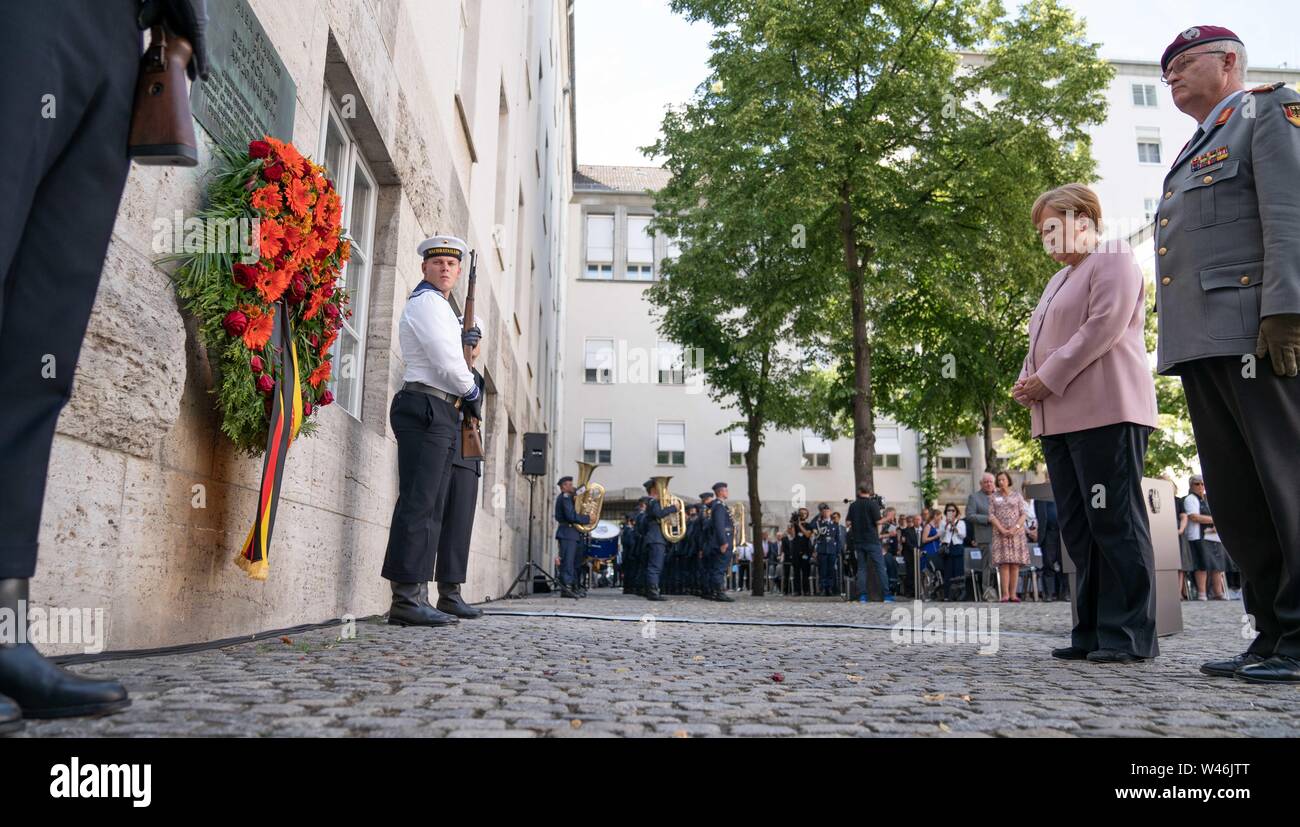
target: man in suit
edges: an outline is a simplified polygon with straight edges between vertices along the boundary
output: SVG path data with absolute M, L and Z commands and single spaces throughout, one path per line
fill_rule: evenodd
M 1043 581 L 1045 597 L 1049 601 L 1068 597 L 1068 579 L 1063 570 L 1061 559 L 1060 529 L 1055 501 L 1035 498 L 1033 507 L 1037 524 L 1038 542 L 1042 552 Z
M 590 524 L 590 516 L 586 514 L 577 514 L 574 502 L 575 487 L 571 476 L 563 476 L 558 483 L 560 492 L 555 501 L 554 516 L 557 523 L 555 538 L 559 541 L 561 565 L 560 571 L 561 597 L 578 600 L 579 596 L 576 591 L 578 543 L 583 535 L 574 526 Z
M 992 473 L 986 472 L 981 475 L 979 489 L 968 496 L 965 513 L 965 517 L 974 531 L 974 544 L 979 548 L 982 566 L 988 572 L 993 529 L 990 520 L 990 498 L 995 488 L 995 478 Z M 987 581 L 982 570 L 980 579 L 982 588 Z
M 1201 26 L 1185 29 L 1166 49 L 1161 59 L 1162 77 L 1170 85 L 1176 107 L 1197 122 L 1197 129 L 1168 172 L 1156 221 L 1156 302 L 1159 326 L 1157 371 L 1182 377 L 1206 485 L 1215 492 L 1214 519 L 1224 545 L 1245 576 L 1244 607 L 1254 616 L 1257 635 L 1244 654 L 1202 665 L 1204 673 L 1265 683 L 1300 683 L 1300 509 L 1295 508 L 1295 457 L 1300 438 L 1300 177 L 1300 94 L 1279 84 L 1246 90 L 1246 51 L 1239 37 L 1225 27 Z
M 904 561 L 902 574 L 903 589 L 906 596 L 916 598 L 915 567 L 920 553 L 922 533 L 921 524 L 921 517 L 917 515 L 909 515 L 904 518 L 904 524 L 900 531 L 901 553 Z
M 731 559 L 734 525 L 726 501 L 728 497 L 728 485 L 724 482 L 714 483 L 712 490 L 714 495 L 709 504 L 709 516 L 710 528 L 708 552 L 706 558 L 709 573 L 708 598 L 720 602 L 735 602 L 725 591 L 726 573 Z
M 660 579 L 663 569 L 667 542 L 662 532 L 660 520 L 677 513 L 677 505 L 671 505 L 665 508 L 660 504 L 658 488 L 655 479 L 649 479 L 643 484 L 648 496 L 645 498 L 647 522 L 645 526 L 643 543 L 645 560 L 645 587 L 644 596 L 650 601 L 662 601 L 667 599 L 660 594 Z

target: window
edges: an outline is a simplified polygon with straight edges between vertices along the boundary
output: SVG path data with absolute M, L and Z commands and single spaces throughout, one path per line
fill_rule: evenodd
M 608 384 L 613 383 L 614 349 L 613 339 L 589 339 L 585 342 L 584 365 L 584 379 L 586 383 Z
M 749 447 L 749 441 L 747 436 L 743 434 L 729 434 L 729 452 L 730 460 L 729 464 L 734 467 L 743 466 L 746 464 L 746 457 Z
M 627 264 L 627 280 L 638 281 L 653 281 L 653 265 L 643 265 Z
M 1135 106 L 1146 107 L 1157 107 L 1156 90 L 1155 84 L 1135 84 L 1132 84 L 1132 92 L 1133 102 Z
M 653 236 L 649 233 L 649 224 L 652 219 L 648 216 L 629 216 L 627 222 L 627 279 L 632 280 L 653 280 L 654 244 Z
M 1149 198 L 1144 200 L 1144 221 L 1148 223 L 1154 220 L 1157 213 L 1159 203 L 1158 199 Z
M 959 457 L 943 456 L 939 458 L 939 466 L 941 470 L 951 470 L 962 471 L 969 470 L 970 464 L 969 458 L 965 457 Z
M 802 437 L 802 451 L 801 468 L 828 468 L 830 456 L 830 441 L 810 432 L 805 432 Z
M 681 385 L 685 383 L 683 358 L 681 346 L 675 343 L 661 341 L 657 343 L 656 349 L 657 365 L 657 381 L 660 384 Z
M 880 454 L 878 453 L 874 455 L 873 464 L 873 468 L 884 469 L 899 469 L 900 458 L 898 454 Z
M 583 421 L 583 462 L 603 464 L 610 464 L 612 455 L 612 421 Z
M 586 270 L 586 278 L 612 279 L 614 252 L 614 215 L 587 215 Z
M 885 469 L 896 469 L 900 468 L 901 449 L 899 429 L 896 425 L 876 427 L 875 432 L 875 451 L 873 459 L 873 467 Z
M 327 92 L 328 103 L 322 138 L 325 166 L 341 198 L 343 230 L 352 243 L 350 260 L 341 271 L 338 285 L 348 291 L 352 312 L 351 319 L 344 319 L 333 352 L 334 369 L 329 383 L 339 406 L 356 418 L 360 419 L 370 277 L 371 273 L 376 202 L 376 184 L 354 138 L 345 124 L 331 95 Z
M 685 465 L 685 422 L 658 422 L 657 427 L 657 452 L 656 463 L 660 465 Z
M 1161 141 L 1158 128 L 1139 127 L 1137 131 L 1138 159 L 1140 163 L 1149 164 L 1161 164 Z

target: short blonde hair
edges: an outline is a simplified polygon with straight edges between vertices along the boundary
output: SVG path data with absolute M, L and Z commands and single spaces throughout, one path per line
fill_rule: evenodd
M 1076 217 L 1083 216 L 1091 219 L 1096 229 L 1100 231 L 1102 223 L 1102 213 L 1100 199 L 1093 190 L 1083 184 L 1071 183 L 1043 193 L 1036 199 L 1031 212 L 1031 219 L 1035 227 L 1039 226 L 1044 210 L 1054 209 L 1068 216 L 1072 214 Z

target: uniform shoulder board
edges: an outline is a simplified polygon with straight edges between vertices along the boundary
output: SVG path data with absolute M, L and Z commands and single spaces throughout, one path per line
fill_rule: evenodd
M 1265 93 L 1270 93 L 1285 86 L 1285 82 L 1280 81 L 1270 84 L 1265 84 L 1248 90 L 1250 94 Z

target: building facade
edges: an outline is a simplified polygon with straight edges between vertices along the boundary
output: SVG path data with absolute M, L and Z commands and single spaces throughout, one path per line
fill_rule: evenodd
M 262 459 L 242 456 L 222 436 L 211 393 L 215 378 L 192 321 L 180 311 L 157 245 L 158 225 L 199 210 L 214 140 L 201 127 L 199 168 L 133 167 L 119 212 L 71 400 L 61 417 L 51 465 L 33 600 L 43 605 L 105 608 L 108 649 L 131 649 L 222 638 L 387 609 L 388 585 L 379 576 L 397 489 L 396 450 L 387 410 L 403 374 L 396 332 L 404 301 L 421 277 L 416 244 L 436 232 L 459 235 L 480 252 L 475 313 L 484 321 L 485 428 L 487 454 L 465 594 L 473 601 L 502 596 L 524 561 L 530 487 L 518 468 L 524 433 L 551 431 L 558 417 L 558 384 L 551 351 L 559 326 L 564 247 L 573 169 L 572 4 L 563 0 L 338 0 L 286 3 L 279 0 L 226 0 L 210 13 L 252 15 L 295 85 L 291 134 L 278 135 L 326 166 L 343 198 L 343 215 L 354 253 L 345 276 L 355 312 L 339 341 L 335 365 L 353 365 L 333 381 L 337 403 L 320 410 L 318 433 L 294 442 L 288 456 L 266 582 L 251 581 L 232 562 L 253 520 Z M 464 301 L 464 279 L 452 303 Z
M 658 167 L 579 166 L 575 177 L 568 238 L 563 359 L 564 416 L 557 437 L 557 454 L 565 473 L 574 474 L 578 460 L 599 464 L 592 478 L 607 488 L 602 518 L 617 519 L 645 494 L 641 484 L 651 476 L 671 476 L 670 489 L 689 503 L 718 480 L 729 482 L 731 497 L 748 503 L 749 495 L 744 455 L 749 446 L 743 432 L 731 432 L 739 417 L 711 399 L 702 373 L 692 368 L 694 360 L 659 336 L 654 309 L 642 294 L 660 274 L 663 260 L 675 254 L 670 240 L 648 233 L 655 191 L 666 183 L 666 172 Z M 760 482 L 765 526 L 783 529 L 792 511 L 803 505 L 813 511 L 824 500 L 843 513 L 845 500 L 854 496 L 852 439 L 826 440 L 814 432 L 767 431 L 760 454 Z M 876 424 L 876 491 L 906 513 L 921 507 L 917 485 L 922 465 L 916 434 L 883 419 Z M 945 491 L 940 499 L 964 501 L 982 463 L 981 441 L 961 440 L 942 453 L 937 472 Z

